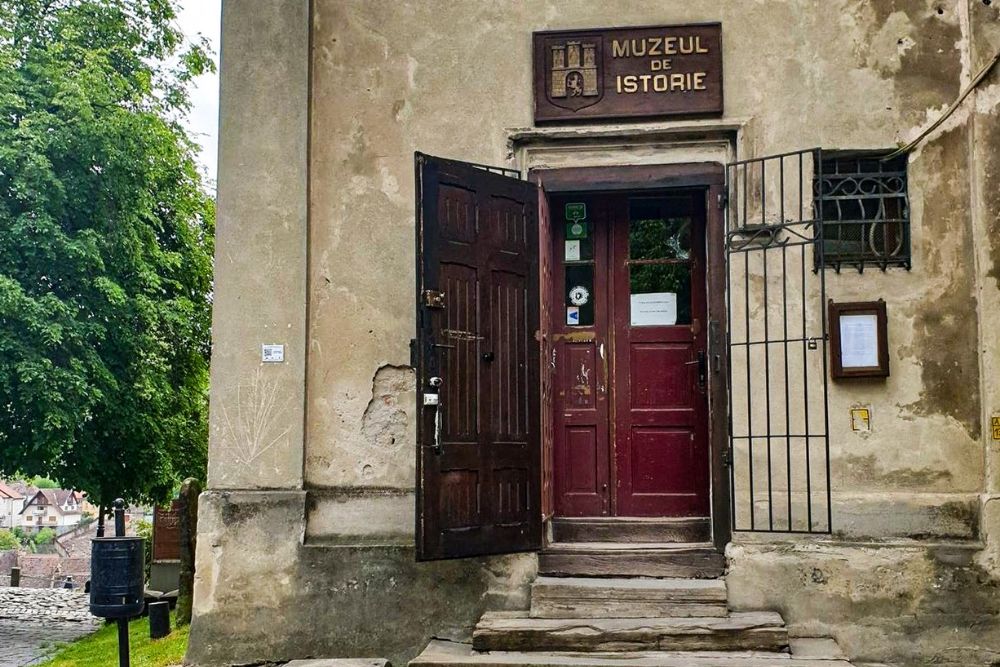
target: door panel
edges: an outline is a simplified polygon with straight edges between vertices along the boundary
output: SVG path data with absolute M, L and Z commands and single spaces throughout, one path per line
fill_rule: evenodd
M 539 272 L 541 283 L 539 295 L 541 356 L 539 369 L 540 377 L 541 409 L 542 473 L 541 505 L 543 522 L 554 514 L 554 455 L 553 451 L 554 431 L 554 411 L 553 398 L 555 369 L 553 361 L 552 332 L 553 296 L 550 287 L 553 283 L 553 257 L 549 250 L 552 246 L 552 232 L 548 206 L 548 198 L 540 192 L 538 222 Z
M 707 516 L 709 511 L 707 397 L 705 215 L 703 194 L 692 192 L 668 196 L 619 197 L 612 237 L 612 255 L 614 311 L 615 421 L 616 514 L 635 516 Z
M 463 390 L 475 385 L 478 362 L 479 321 L 477 315 L 477 268 L 454 263 L 440 262 L 440 280 L 445 297 L 445 307 L 442 315 L 445 324 L 439 333 L 449 346 L 447 353 L 441 355 L 440 364 L 444 381 L 439 391 L 443 425 L 442 436 L 446 442 L 475 442 L 477 438 L 478 392 Z
M 690 346 L 685 344 L 671 343 L 638 343 L 632 342 L 629 363 L 633 371 L 630 378 L 631 406 L 634 411 L 649 409 L 691 408 L 694 399 L 688 383 L 663 381 L 673 373 L 691 374 L 685 365 L 690 359 Z
M 595 197 L 575 197 L 571 199 L 553 198 L 552 217 L 554 268 L 552 299 L 553 316 L 552 331 L 555 370 L 553 403 L 554 421 L 553 461 L 554 465 L 554 510 L 558 516 L 598 516 L 611 514 L 609 429 L 608 416 L 608 321 L 609 313 L 607 271 L 607 210 L 603 199 Z M 567 223 L 564 212 L 567 203 L 585 204 L 587 212 L 584 233 L 570 233 L 576 239 L 567 239 Z M 569 308 L 578 309 L 578 324 L 569 324 Z M 567 240 L 577 242 L 567 259 Z M 572 289 L 583 287 L 586 293 L 580 292 L 571 295 Z
M 541 541 L 540 490 L 540 424 L 538 330 L 538 186 L 468 164 L 417 154 L 417 309 L 418 335 L 415 345 L 417 374 L 418 428 L 417 557 L 423 560 L 538 549 Z
M 707 395 L 705 219 L 704 192 L 689 190 L 670 195 L 634 197 L 621 194 L 586 197 L 573 196 L 571 201 L 587 204 L 589 237 L 569 254 L 564 224 L 554 224 L 553 246 L 556 371 L 555 388 L 555 511 L 560 516 L 707 516 L 709 509 Z M 570 326 L 559 311 L 571 306 L 573 287 L 584 286 L 591 296 L 586 306 L 578 309 L 579 324 Z M 569 199 L 553 198 L 553 209 L 558 216 Z

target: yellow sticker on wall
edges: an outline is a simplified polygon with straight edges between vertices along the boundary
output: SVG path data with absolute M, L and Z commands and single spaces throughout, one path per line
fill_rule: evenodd
M 996 441 L 1000 441 L 1000 416 L 993 416 L 991 419 L 992 439 Z
M 853 431 L 871 431 L 870 414 L 870 410 L 867 408 L 851 408 L 851 425 Z

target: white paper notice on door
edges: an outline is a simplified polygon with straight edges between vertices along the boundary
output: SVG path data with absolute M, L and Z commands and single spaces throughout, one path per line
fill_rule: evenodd
M 860 314 L 858 315 L 841 315 L 840 320 L 840 335 L 841 361 L 843 368 L 869 368 L 879 366 L 878 351 L 877 314 Z
M 659 293 L 631 294 L 631 326 L 675 325 L 677 320 L 677 293 L 662 292 Z

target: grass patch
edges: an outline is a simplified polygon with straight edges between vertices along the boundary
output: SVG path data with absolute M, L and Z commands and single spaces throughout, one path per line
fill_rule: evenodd
M 171 612 L 171 626 L 174 630 L 167 637 L 157 640 L 149 640 L 149 618 L 134 619 L 129 625 L 131 667 L 166 667 L 182 663 L 188 642 L 190 625 L 179 629 L 175 627 L 175 615 Z M 117 624 L 107 624 L 96 632 L 64 646 L 51 658 L 39 667 L 112 667 L 118 665 Z

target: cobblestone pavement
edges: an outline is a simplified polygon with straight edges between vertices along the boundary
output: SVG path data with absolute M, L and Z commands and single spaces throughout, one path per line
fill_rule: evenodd
M 18 588 L 0 587 L 0 667 L 21 667 L 34 664 L 59 644 L 71 641 L 96 630 L 101 623 L 89 614 L 87 596 L 80 590 Z

